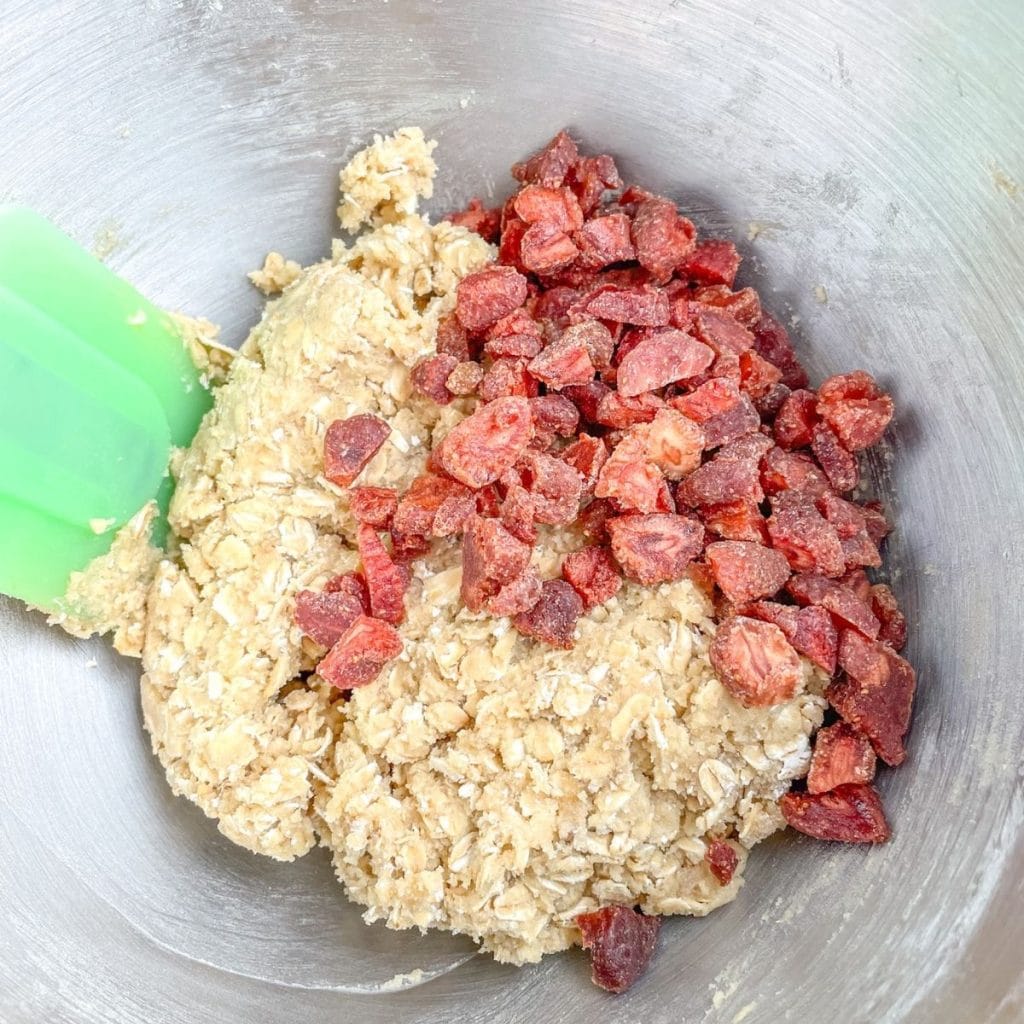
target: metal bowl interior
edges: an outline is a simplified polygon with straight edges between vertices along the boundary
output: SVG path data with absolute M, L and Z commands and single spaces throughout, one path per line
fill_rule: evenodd
M 271 246 L 307 262 L 328 252 L 338 166 L 374 132 L 417 123 L 440 141 L 435 213 L 508 189 L 507 165 L 566 125 L 587 145 L 613 151 L 627 176 L 675 197 L 704 229 L 735 238 L 746 258 L 743 274 L 787 318 L 815 377 L 864 365 L 894 391 L 900 412 L 889 443 L 869 468 L 899 527 L 888 548 L 891 580 L 913 623 L 909 654 L 921 677 L 908 765 L 879 780 L 896 834 L 884 849 L 845 848 L 784 835 L 756 850 L 739 900 L 707 918 L 669 921 L 648 977 L 628 995 L 613 1000 L 591 987 L 579 952 L 518 971 L 475 956 L 468 941 L 365 927 L 318 852 L 295 865 L 272 864 L 231 846 L 198 811 L 169 793 L 139 725 L 135 664 L 60 634 L 12 602 L 0 603 L 4 706 L 0 715 L 0 1015 L 5 1022 L 279 1022 L 354 1014 L 366 1021 L 555 1021 L 852 1022 L 1019 1021 L 1024 1015 L 1021 969 L 1024 842 L 1021 778 L 1020 611 L 1024 597 L 1024 190 L 1024 29 L 1013 0 L 978 5 L 969 0 L 751 5 L 741 0 L 566 0 L 557 4 L 394 0 L 148 0 L 147 4 L 16 0 L 6 5 L 0 91 L 0 199 L 30 203 L 96 250 L 158 303 L 218 320 L 235 344 L 258 315 L 259 301 L 243 277 Z

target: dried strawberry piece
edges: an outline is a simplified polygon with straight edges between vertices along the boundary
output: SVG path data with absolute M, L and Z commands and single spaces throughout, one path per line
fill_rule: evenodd
M 705 855 L 705 859 L 711 871 L 721 886 L 727 886 L 731 881 L 738 863 L 738 856 L 733 846 L 724 840 L 715 838 L 710 841 Z
M 838 578 L 838 582 L 853 593 L 862 601 L 871 604 L 871 583 L 863 569 L 857 568 L 847 572 Z
M 487 610 L 494 615 L 512 617 L 528 611 L 534 607 L 542 597 L 542 581 L 533 569 L 528 568 L 513 580 L 501 587 L 497 593 L 486 601 Z
M 695 337 L 719 354 L 730 354 L 738 356 L 751 348 L 754 342 L 754 335 L 728 313 L 718 311 L 706 310 L 694 317 L 692 330 Z
M 543 321 L 547 320 L 560 327 L 566 326 L 569 321 L 569 312 L 580 300 L 582 294 L 578 288 L 563 286 L 554 286 L 540 292 L 535 298 L 532 311 L 533 316 L 538 320 Z
M 862 567 L 866 566 L 876 568 L 882 565 L 881 554 L 866 532 L 850 538 L 845 538 L 841 540 L 844 557 L 847 568 Z
M 432 532 L 434 536 L 441 537 L 451 536 L 462 532 L 471 517 L 477 513 L 477 496 L 471 493 L 466 495 L 452 496 L 445 499 L 438 508 L 434 516 Z
M 454 427 L 441 443 L 437 453 L 440 464 L 449 475 L 470 487 L 476 489 L 494 481 L 517 461 L 533 437 L 533 418 L 529 402 L 523 397 L 501 397 L 481 407 Z
M 369 611 L 369 597 L 363 575 L 358 572 L 350 572 L 335 576 L 328 580 L 322 588 L 324 593 L 347 593 L 359 602 L 364 611 Z
M 825 520 L 806 496 L 798 492 L 787 491 L 772 498 L 772 511 L 767 523 L 772 547 L 783 552 L 796 572 L 818 572 L 830 577 L 842 575 L 846 567 L 840 539 L 834 527 Z
M 613 905 L 576 916 L 576 923 L 581 932 L 581 946 L 590 951 L 593 983 L 609 992 L 621 993 L 629 989 L 644 972 L 654 952 L 661 921 L 659 917 L 644 915 L 627 906 Z
M 766 392 L 753 400 L 754 406 L 766 425 L 773 421 L 785 401 L 791 393 L 791 389 L 784 384 L 780 382 L 774 385 Z
M 483 368 L 476 362 L 467 360 L 457 364 L 446 379 L 445 386 L 452 395 L 461 396 L 473 394 L 480 387 L 484 374 Z
M 445 499 L 465 496 L 471 493 L 464 485 L 447 477 L 428 472 L 415 478 L 404 495 L 399 499 L 393 519 L 393 530 L 401 535 L 411 535 L 427 537 L 434 532 L 434 518 Z
M 907 640 L 907 622 L 891 589 L 886 584 L 877 584 L 871 587 L 871 608 L 880 623 L 878 640 L 897 651 L 901 650 Z
M 615 348 L 615 343 L 611 331 L 598 320 L 584 320 L 568 327 L 561 336 L 561 340 L 570 340 L 574 342 L 581 342 L 586 348 L 594 365 L 598 369 L 604 369 L 610 366 Z
M 837 661 L 838 643 L 838 631 L 831 615 L 825 608 L 816 606 L 802 608 L 797 612 L 794 632 L 788 639 L 797 651 L 811 660 L 830 675 L 835 673 Z
M 674 203 L 665 198 L 656 196 L 645 199 L 637 205 L 632 224 L 632 238 L 640 264 L 659 280 L 667 280 L 676 268 L 682 266 L 694 251 L 696 246 L 696 230 L 691 222 L 679 213 Z
M 516 467 L 526 488 L 531 494 L 534 504 L 534 517 L 537 522 L 554 525 L 571 523 L 576 519 L 582 494 L 582 479 L 575 469 L 559 458 L 534 450 L 528 450 Z
M 512 174 L 520 182 L 538 184 L 553 188 L 557 188 L 562 185 L 570 168 L 576 163 L 579 155 L 575 143 L 563 129 L 547 145 L 524 162 L 513 164 Z
M 350 494 L 350 512 L 357 521 L 378 529 L 389 529 L 398 504 L 397 491 L 391 488 L 365 486 L 353 488 Z
M 358 414 L 343 420 L 335 420 L 327 428 L 324 441 L 324 477 L 338 486 L 347 487 L 353 482 L 383 445 L 390 433 L 390 427 L 382 419 L 370 414 Z
M 447 214 L 443 219 L 481 235 L 487 241 L 493 243 L 497 241 L 500 227 L 501 212 L 500 208 L 485 208 L 479 198 L 474 197 L 469 202 L 464 210 Z
M 757 430 L 760 425 L 760 419 L 748 396 L 742 393 L 734 382 L 726 378 L 714 378 L 704 383 L 688 394 L 680 395 L 670 399 L 669 405 L 703 426 L 706 447 L 713 448 L 729 443 Z
M 827 699 L 846 721 L 862 730 L 869 738 L 880 758 L 892 767 L 901 764 L 906 756 L 903 739 L 909 727 L 916 677 L 914 669 L 888 646 L 865 638 L 854 630 L 846 630 L 841 633 L 838 657 L 839 666 L 844 670 L 845 676 L 831 684 L 826 693 Z
M 695 249 L 679 269 L 682 274 L 701 284 L 720 284 L 732 288 L 741 260 L 734 243 L 724 240 L 713 239 L 698 243 Z
M 728 313 L 741 325 L 752 330 L 757 326 L 762 316 L 762 311 L 759 296 L 753 288 L 745 288 L 735 292 L 722 285 L 711 285 L 694 289 L 693 300 L 705 306 L 709 306 Z
M 569 386 L 562 389 L 562 393 L 572 401 L 579 411 L 582 418 L 590 423 L 595 423 L 601 401 L 608 395 L 612 394 L 611 388 L 599 381 L 593 381 L 584 385 Z
M 791 699 L 796 692 L 802 677 L 799 657 L 779 627 L 773 624 L 744 616 L 734 616 L 721 623 L 709 651 L 711 663 L 724 687 L 745 707 L 767 707 Z
M 467 332 L 454 314 L 444 318 L 439 322 L 436 335 L 435 346 L 438 353 L 454 356 L 459 361 L 470 360 L 470 347 Z
M 515 538 L 529 545 L 536 543 L 537 531 L 535 523 L 536 503 L 532 494 L 523 486 L 517 484 L 508 488 L 499 513 L 502 524 Z
M 416 390 L 440 405 L 445 405 L 451 402 L 453 396 L 446 387 L 447 378 L 459 363 L 456 357 L 448 354 L 439 354 L 421 359 L 413 368 L 410 375 L 411 383 Z
M 866 518 L 860 507 L 853 503 L 839 497 L 831 492 L 825 492 L 816 499 L 815 504 L 819 511 L 836 529 L 841 539 L 853 538 L 859 534 L 866 534 Z
M 598 498 L 613 498 L 621 508 L 646 513 L 656 512 L 662 502 L 663 476 L 660 470 L 645 458 L 645 447 L 641 439 L 632 437 L 624 440 L 614 448 L 599 473 L 595 493 Z
M 779 369 L 782 373 L 782 383 L 794 390 L 807 388 L 808 377 L 797 357 L 786 329 L 774 318 L 765 313 L 756 323 L 750 325 L 754 333 L 755 340 L 754 345 L 756 352 Z
M 754 542 L 744 541 L 717 541 L 707 546 L 705 556 L 712 570 L 715 580 L 727 599 L 735 604 L 739 604 L 776 594 L 789 578 L 791 571 L 785 556 L 779 552 Z
M 304 590 L 297 592 L 294 618 L 301 631 L 315 642 L 325 647 L 332 647 L 348 628 L 365 610 L 360 597 L 347 589 L 328 592 L 319 592 Z
M 529 226 L 524 222 L 513 216 L 503 224 L 499 245 L 498 258 L 499 263 L 525 273 L 527 269 L 522 265 L 521 254 L 522 241 Z
M 646 459 L 658 467 L 668 480 L 678 480 L 692 472 L 700 465 L 704 442 L 704 433 L 698 425 L 674 409 L 666 408 L 658 411 L 651 423 L 633 427 L 629 434 L 640 439 Z
M 511 397 L 528 398 L 536 396 L 539 390 L 536 381 L 528 371 L 526 359 L 495 359 L 484 375 L 479 388 L 479 396 L 484 403 L 491 403 L 498 399 Z
M 659 411 L 665 407 L 664 401 L 649 391 L 633 397 L 627 397 L 618 392 L 614 392 L 609 389 L 599 402 L 592 421 L 605 426 L 622 429 L 638 424 L 651 422 Z
M 788 452 L 778 447 L 771 447 L 761 462 L 761 482 L 766 494 L 775 495 L 785 491 L 802 493 L 812 499 L 830 492 L 828 480 L 809 456 L 798 452 Z
M 567 330 L 559 339 L 545 349 L 528 364 L 527 368 L 531 375 L 549 387 L 558 390 L 567 386 L 585 384 L 592 380 L 596 371 L 586 341 Z
M 568 583 L 562 580 L 548 580 L 543 583 L 541 596 L 532 608 L 515 616 L 512 623 L 522 635 L 540 640 L 552 646 L 569 649 L 574 645 L 576 624 L 583 612 L 583 602 L 576 590 Z
M 562 232 L 571 232 L 580 229 L 583 224 L 583 215 L 576 197 L 570 189 L 531 184 L 521 189 L 513 198 L 512 205 L 519 218 L 531 225 L 539 223 L 550 225 Z
M 688 516 L 668 513 L 658 513 L 649 515 L 625 515 L 610 519 L 606 523 L 613 553 L 626 575 L 646 585 L 684 578 L 689 563 L 699 555 L 703 545 L 704 531 L 700 523 Z
M 891 526 L 885 516 L 884 511 L 880 503 L 876 501 L 869 501 L 860 506 L 862 513 L 865 517 L 866 530 L 869 536 L 876 545 L 881 543 L 891 530 Z
M 869 447 L 880 440 L 893 415 L 894 405 L 891 397 L 881 391 L 872 376 L 862 370 L 851 373 L 834 376 L 825 381 L 819 390 L 819 411 L 846 450 L 853 452 Z
M 560 453 L 560 457 L 580 474 L 584 495 L 592 495 L 602 467 L 608 458 L 608 450 L 602 440 L 582 433 L 577 439 Z
M 721 504 L 747 499 L 761 501 L 764 497 L 760 481 L 759 463 L 762 455 L 771 445 L 769 439 L 759 434 L 750 434 L 722 448 L 716 455 L 684 480 L 678 489 L 677 498 L 694 507 Z
M 594 499 L 580 513 L 578 523 L 583 536 L 589 540 L 603 543 L 608 540 L 607 523 L 618 514 L 609 499 Z
M 605 603 L 617 594 L 621 586 L 621 576 L 618 567 L 607 548 L 602 546 L 590 546 L 566 555 L 562 564 L 562 576 L 579 594 L 586 610 Z
M 888 841 L 891 831 L 886 821 L 879 796 L 872 786 L 861 784 L 846 784 L 826 793 L 817 794 L 789 792 L 780 799 L 779 805 L 786 822 L 795 829 L 816 839 L 853 843 L 878 843 Z
M 403 565 L 407 565 L 416 559 L 420 558 L 430 551 L 431 545 L 431 538 L 420 534 L 404 533 L 392 529 L 392 557 L 395 562 Z
M 372 683 L 386 663 L 399 655 L 402 650 L 401 637 L 392 625 L 376 618 L 360 614 L 348 627 L 317 667 L 318 674 L 327 682 L 341 690 L 349 690 Z
M 620 323 L 654 327 L 662 326 L 668 323 L 670 311 L 668 299 L 661 291 L 648 285 L 622 287 L 611 284 L 602 284 L 579 300 L 570 310 L 570 314 L 574 319 L 593 318 Z
M 813 429 L 811 447 L 818 462 L 830 483 L 835 490 L 842 493 L 851 491 L 856 487 L 859 480 L 859 470 L 855 456 L 842 447 L 837 436 L 827 424 L 819 423 Z
M 706 528 L 726 540 L 744 541 L 767 545 L 768 541 L 767 524 L 756 500 L 750 499 L 741 499 L 737 501 L 699 507 L 698 512 Z
M 560 394 L 549 394 L 530 399 L 535 429 L 538 434 L 545 433 L 562 436 L 571 436 L 576 432 L 579 422 L 579 411 L 569 399 Z
M 789 592 L 801 605 L 817 605 L 826 609 L 836 620 L 839 627 L 856 629 L 871 639 L 878 637 L 879 623 L 868 604 L 862 600 L 852 591 L 837 581 L 816 573 L 804 573 L 793 576 L 786 587 Z
M 523 234 L 520 244 L 520 262 L 525 269 L 540 275 L 552 274 L 564 269 L 574 262 L 579 253 L 569 234 L 547 223 L 536 223 L 529 226 Z
M 876 768 L 876 755 L 867 737 L 857 729 L 847 723 L 841 721 L 818 731 L 816 736 L 810 769 L 807 778 L 807 793 L 814 794 L 829 792 L 841 785 L 870 783 L 874 779 Z
M 469 522 L 463 536 L 462 549 L 462 573 L 461 594 L 463 602 L 472 612 L 482 610 L 488 598 L 495 596 L 502 587 L 510 583 L 526 570 L 529 564 L 531 552 L 530 546 L 517 539 L 497 520 L 475 516 Z
M 763 399 L 780 384 L 782 374 L 780 370 L 752 350 L 748 349 L 739 354 L 740 386 L 752 399 L 757 400 Z
M 779 627 L 788 641 L 792 644 L 797 631 L 799 610 L 793 606 L 780 604 L 776 602 L 761 600 L 747 603 L 738 609 L 738 614 L 761 621 L 771 623 Z
M 618 391 L 624 397 L 630 397 L 660 388 L 675 381 L 691 377 L 707 368 L 714 360 L 714 352 L 708 347 L 682 331 L 669 327 L 644 330 L 637 344 L 620 360 L 617 379 Z
M 776 416 L 773 427 L 773 433 L 777 444 L 784 449 L 790 450 L 809 447 L 812 441 L 813 431 L 819 420 L 817 413 L 817 399 L 814 393 L 807 390 L 800 389 L 791 392 L 783 403 Z
M 404 596 L 408 581 L 406 571 L 394 562 L 373 527 L 363 524 L 357 529 L 357 546 L 369 596 L 370 611 L 373 617 L 398 625 L 405 617 Z
M 526 278 L 512 267 L 495 265 L 468 275 L 458 284 L 456 299 L 456 316 L 469 333 L 482 332 L 523 304 L 528 294 Z
M 634 259 L 636 255 L 630 232 L 631 222 L 624 213 L 614 213 L 591 219 L 572 237 L 579 250 L 578 266 L 591 269 L 600 269 L 610 264 Z
M 566 175 L 566 183 L 574 192 L 584 213 L 589 215 L 599 204 L 606 190 L 618 188 L 623 184 L 612 156 L 603 154 L 578 159 Z
M 484 353 L 494 359 L 509 358 L 531 359 L 541 351 L 543 344 L 539 331 L 535 333 L 511 334 L 502 334 L 484 342 Z

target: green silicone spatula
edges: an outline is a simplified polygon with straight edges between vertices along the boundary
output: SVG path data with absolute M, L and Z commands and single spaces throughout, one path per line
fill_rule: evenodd
M 170 318 L 46 220 L 24 207 L 0 207 L 0 591 L 50 610 L 65 591 L 69 575 L 108 549 L 117 529 L 150 500 L 157 497 L 165 511 L 171 488 L 167 467 L 171 446 L 188 445 L 211 402 Z

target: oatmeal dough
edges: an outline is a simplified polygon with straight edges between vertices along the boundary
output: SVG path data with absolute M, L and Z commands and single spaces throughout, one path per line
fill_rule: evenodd
M 192 447 L 173 466 L 178 483 L 169 518 L 180 548 L 155 566 L 145 598 L 142 699 L 145 722 L 173 789 L 196 802 L 232 841 L 282 860 L 302 855 L 319 839 L 328 846 L 350 896 L 392 927 L 434 927 L 468 933 L 503 961 L 525 962 L 578 941 L 573 915 L 609 902 L 638 903 L 650 913 L 705 913 L 736 895 L 742 872 L 721 888 L 703 860 L 709 835 L 732 840 L 743 866 L 746 849 L 783 825 L 775 801 L 808 766 L 810 732 L 822 722 L 824 678 L 805 664 L 803 685 L 792 701 L 766 709 L 744 709 L 727 694 L 710 667 L 711 609 L 689 580 L 649 589 L 626 583 L 617 597 L 581 620 L 575 650 L 558 651 L 518 635 L 506 621 L 470 613 L 459 602 L 458 549 L 446 541 L 413 570 L 402 656 L 347 701 L 311 672 L 321 652 L 293 624 L 295 593 L 357 566 L 346 496 L 320 476 L 324 431 L 333 419 L 370 411 L 391 423 L 392 435 L 360 481 L 402 488 L 422 469 L 430 446 L 470 410 L 462 401 L 441 409 L 410 394 L 409 368 L 432 347 L 438 319 L 452 308 L 457 282 L 494 254 L 478 236 L 447 223 L 431 225 L 416 212 L 417 197 L 431 194 L 434 148 L 417 129 L 404 129 L 357 155 L 342 173 L 341 224 L 364 233 L 294 278 L 274 261 L 264 283 L 285 288 L 240 350 Z M 566 529 L 543 538 L 534 559 L 544 575 L 555 575 L 561 554 L 582 542 Z

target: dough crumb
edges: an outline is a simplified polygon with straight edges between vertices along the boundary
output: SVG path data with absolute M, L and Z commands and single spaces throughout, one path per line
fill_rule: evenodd
M 278 294 L 297 279 L 301 272 L 301 266 L 297 261 L 285 259 L 279 252 L 271 251 L 267 255 L 261 269 L 252 271 L 248 275 L 251 282 L 265 295 L 270 296 Z

